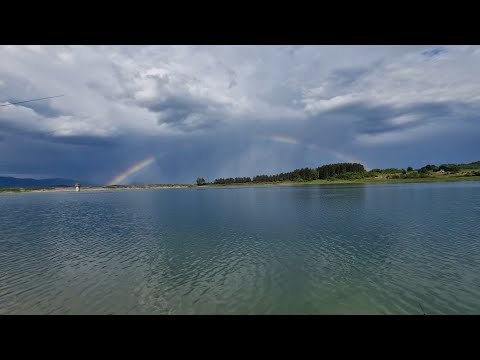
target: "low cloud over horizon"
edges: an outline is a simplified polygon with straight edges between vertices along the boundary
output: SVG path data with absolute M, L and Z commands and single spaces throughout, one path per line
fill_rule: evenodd
M 58 98 L 0 107 L 0 176 L 74 178 L 104 185 L 126 173 L 123 183 L 193 183 L 198 175 L 210 181 L 216 178 L 278 173 L 296 168 L 338 162 L 360 162 L 369 168 L 421 166 L 428 164 L 480 161 L 478 148 L 480 95 L 480 46 L 0 46 L 0 104 L 64 94 Z M 138 171 L 127 171 L 139 163 Z

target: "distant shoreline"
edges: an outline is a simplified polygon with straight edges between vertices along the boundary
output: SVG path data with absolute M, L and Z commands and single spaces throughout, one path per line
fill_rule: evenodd
M 169 184 L 167 185 L 129 185 L 121 186 L 123 185 L 113 186 L 86 186 L 81 188 L 80 192 L 101 191 L 133 190 L 165 189 L 180 188 L 187 188 L 198 187 L 194 185 L 182 184 Z M 32 193 L 55 192 L 66 192 L 71 193 L 76 191 L 75 187 L 52 187 L 50 188 L 0 188 L 0 194 L 4 193 L 5 194 Z
M 298 182 L 296 181 L 255 183 L 221 184 L 207 184 L 199 186 L 198 185 L 182 184 L 156 185 L 121 185 L 100 187 L 102 186 L 83 187 L 80 192 L 99 191 L 134 190 L 172 189 L 185 188 L 212 188 L 235 187 L 275 186 L 291 186 L 314 185 L 350 185 L 373 184 L 416 183 L 460 182 L 463 181 L 480 181 L 480 176 L 446 176 L 444 177 L 434 177 L 402 179 L 379 179 L 369 178 L 354 180 L 318 180 Z M 66 192 L 71 193 L 76 192 L 75 187 L 55 187 L 53 188 L 0 188 L 0 194 L 38 193 L 49 192 Z
M 473 181 L 480 181 L 480 176 L 459 176 L 457 177 L 447 176 L 442 178 L 438 177 L 415 178 L 397 179 L 389 179 L 381 178 L 383 179 L 368 178 L 352 180 L 323 180 L 301 181 L 268 182 L 263 183 L 259 182 L 223 184 L 207 184 L 200 187 L 205 187 L 214 188 L 218 187 L 259 186 L 292 186 L 315 185 L 349 185 L 372 184 L 401 183 L 427 183 L 450 182 Z

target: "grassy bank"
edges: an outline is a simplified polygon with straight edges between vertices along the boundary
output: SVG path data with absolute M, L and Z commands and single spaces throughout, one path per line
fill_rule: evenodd
M 48 187 L 46 188 L 0 188 L 0 193 L 19 193 L 37 191 L 35 192 L 44 191 L 52 191 L 56 189 L 52 187 Z
M 146 185 L 110 185 L 102 187 L 89 187 L 81 188 L 85 190 L 92 189 L 99 189 L 99 188 L 107 190 L 115 190 L 138 189 L 153 189 L 176 188 L 187 188 L 196 187 L 196 185 L 188 184 L 150 184 Z
M 480 181 L 480 176 L 452 176 L 446 175 L 444 176 L 434 176 L 422 178 L 409 178 L 399 179 L 377 178 L 369 178 L 346 180 L 323 180 L 301 181 L 270 182 L 266 182 L 254 183 L 255 182 L 236 184 L 209 184 L 203 186 L 205 187 L 251 186 L 270 186 L 274 185 L 283 186 L 317 185 L 331 185 L 354 184 L 373 184 L 396 183 L 420 183 L 443 182 L 474 181 Z

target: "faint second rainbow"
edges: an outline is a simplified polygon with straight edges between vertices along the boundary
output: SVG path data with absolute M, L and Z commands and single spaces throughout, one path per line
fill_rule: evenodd
M 270 140 L 274 140 L 274 141 L 292 144 L 301 144 L 301 142 L 296 138 L 291 136 L 279 135 L 273 135 L 269 137 Z
M 115 177 L 109 181 L 107 185 L 115 185 L 123 181 L 129 176 L 134 173 L 137 172 L 142 169 L 151 164 L 155 161 L 155 157 L 151 156 L 147 158 L 134 165 L 125 171 Z
M 306 143 L 297 138 L 292 136 L 280 135 L 274 135 L 267 137 L 268 140 L 272 140 L 278 142 L 292 144 L 301 145 L 305 146 L 310 149 L 315 150 L 320 150 L 325 151 L 329 153 L 339 159 L 353 163 L 362 163 L 367 169 L 367 165 L 363 162 L 345 153 L 343 153 L 335 149 L 326 147 L 311 143 Z

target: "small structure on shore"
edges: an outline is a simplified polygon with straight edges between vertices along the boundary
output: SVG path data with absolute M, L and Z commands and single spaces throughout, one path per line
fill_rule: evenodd
M 75 186 L 76 192 L 79 192 L 81 187 L 81 184 L 80 183 L 76 183 Z

